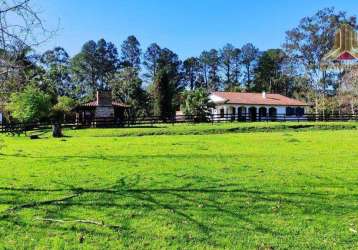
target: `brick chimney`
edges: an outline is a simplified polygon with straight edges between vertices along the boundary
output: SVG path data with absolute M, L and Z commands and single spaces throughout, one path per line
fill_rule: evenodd
M 100 106 L 112 106 L 112 92 L 110 91 L 106 91 L 100 90 L 102 91 L 97 91 L 96 95 L 97 99 L 97 105 Z

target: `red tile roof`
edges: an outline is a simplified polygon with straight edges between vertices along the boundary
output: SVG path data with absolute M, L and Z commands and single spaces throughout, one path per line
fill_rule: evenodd
M 258 105 L 289 106 L 308 106 L 308 104 L 295 99 L 291 98 L 278 94 L 266 94 L 266 98 L 264 98 L 262 93 L 257 93 L 225 92 L 214 92 L 211 94 L 224 99 L 225 100 L 221 103 L 235 104 Z

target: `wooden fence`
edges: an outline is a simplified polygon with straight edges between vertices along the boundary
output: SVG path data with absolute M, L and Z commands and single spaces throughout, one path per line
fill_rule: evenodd
M 298 122 L 309 121 L 313 122 L 320 121 L 358 121 L 358 115 L 352 114 L 331 115 L 333 114 L 326 115 L 306 114 L 302 116 L 277 115 L 273 116 L 254 116 L 249 114 L 237 115 L 225 114 L 227 115 L 209 115 L 204 117 L 192 116 L 184 116 L 186 115 L 162 118 L 164 117 L 154 116 L 138 117 L 122 120 L 121 121 L 112 119 L 96 119 L 83 122 L 79 122 L 75 120 L 67 120 L 60 124 L 65 128 L 88 128 L 93 127 L 106 128 L 104 127 L 113 128 L 143 126 L 153 126 L 159 124 L 195 123 L 206 123 L 235 122 L 269 122 L 282 121 L 286 122 L 293 121 Z M 0 123 L 0 133 L 20 134 L 29 131 L 34 131 L 38 130 L 42 131 L 47 129 L 51 129 L 53 122 L 47 121 L 42 122 L 24 123 L 6 122 Z

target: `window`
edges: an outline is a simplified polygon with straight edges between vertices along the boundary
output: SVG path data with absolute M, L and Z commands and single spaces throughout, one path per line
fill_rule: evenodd
M 259 110 L 259 116 L 262 117 L 266 117 L 267 115 L 267 109 L 264 107 L 260 107 Z
M 286 107 L 286 114 L 287 116 L 291 116 L 295 115 L 295 109 L 291 107 Z
M 224 109 L 220 109 L 220 117 L 223 118 L 224 118 L 225 113 L 224 115 Z
M 271 117 L 275 117 L 277 114 L 277 109 L 273 107 L 269 108 L 269 116 Z
M 297 107 L 295 110 L 296 116 L 301 117 L 304 115 L 304 108 L 300 107 Z

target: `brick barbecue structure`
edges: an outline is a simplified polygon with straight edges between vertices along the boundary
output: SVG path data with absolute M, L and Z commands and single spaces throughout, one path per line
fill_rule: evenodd
M 114 122 L 119 124 L 124 121 L 125 110 L 130 108 L 129 106 L 120 102 L 113 101 L 111 91 L 97 91 L 96 96 L 96 100 L 94 101 L 83 104 L 76 107 L 74 111 L 76 112 L 76 122 L 80 124 L 84 124 L 86 125 L 91 124 L 95 126 L 101 123 L 110 122 Z

